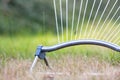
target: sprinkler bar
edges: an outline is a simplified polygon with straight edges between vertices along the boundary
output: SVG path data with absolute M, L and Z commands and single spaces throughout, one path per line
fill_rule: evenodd
M 38 58 L 42 59 L 42 61 L 43 59 L 47 67 L 51 69 L 46 58 L 46 52 L 56 51 L 57 50 L 67 47 L 78 45 L 89 45 L 87 44 L 92 45 L 96 45 L 106 47 L 118 52 L 120 52 L 120 46 L 107 42 L 100 40 L 74 40 L 76 41 L 71 41 L 59 44 L 52 46 L 46 47 L 42 46 L 38 46 L 36 52 L 35 56 L 36 56 L 32 66 L 30 70 L 32 71 L 32 70 L 36 63 Z

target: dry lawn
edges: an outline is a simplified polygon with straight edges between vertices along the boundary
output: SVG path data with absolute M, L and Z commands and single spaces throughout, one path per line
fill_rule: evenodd
M 114 66 L 107 62 L 100 60 L 99 60 L 96 58 L 87 58 L 79 56 L 75 57 L 67 56 L 68 57 L 63 57 L 60 59 L 50 59 L 49 57 L 49 62 L 52 67 L 52 70 L 50 70 L 44 65 L 43 61 L 39 60 L 34 69 L 32 73 L 30 73 L 29 69 L 30 69 L 32 62 L 31 60 L 18 60 L 12 59 L 6 62 L 4 65 L 0 63 L 0 80 L 120 80 L 120 66 L 119 64 L 115 66 L 114 64 Z

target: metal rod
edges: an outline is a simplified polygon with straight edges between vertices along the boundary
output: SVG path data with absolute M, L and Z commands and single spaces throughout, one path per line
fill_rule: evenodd
M 76 41 L 71 41 L 59 44 L 53 46 L 43 47 L 42 47 L 41 51 L 44 52 L 49 52 L 53 51 L 67 47 L 71 46 L 80 45 L 89 45 L 87 44 L 92 45 L 96 45 L 106 47 L 116 51 L 120 52 L 120 46 L 116 45 L 112 43 L 107 42 L 100 40 L 74 40 Z
M 38 56 L 35 56 L 35 58 L 30 69 L 30 71 L 31 73 L 33 69 L 37 62 L 38 58 Z

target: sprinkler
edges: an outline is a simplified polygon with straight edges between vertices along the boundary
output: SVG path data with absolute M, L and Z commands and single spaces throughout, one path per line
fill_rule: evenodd
M 115 51 L 120 52 L 120 46 L 116 45 L 112 43 L 107 42 L 100 40 L 74 40 L 76 41 L 71 41 L 59 44 L 52 46 L 47 47 L 45 46 L 38 46 L 36 50 L 35 58 L 31 68 L 30 70 L 31 72 L 36 63 L 38 58 L 44 60 L 45 63 L 48 68 L 50 68 L 50 67 L 46 58 L 46 52 L 50 52 L 54 51 L 67 47 L 78 45 L 95 45 L 102 46 L 108 48 L 109 48 Z

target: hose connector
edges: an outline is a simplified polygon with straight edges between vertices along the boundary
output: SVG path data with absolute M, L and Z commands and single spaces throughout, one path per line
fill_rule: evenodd
M 43 46 L 38 46 L 36 50 L 36 52 L 35 56 L 39 56 L 37 57 L 43 60 L 44 60 L 45 63 L 47 67 L 49 67 L 48 60 L 47 62 L 46 56 L 46 52 L 43 52 L 42 49 Z

